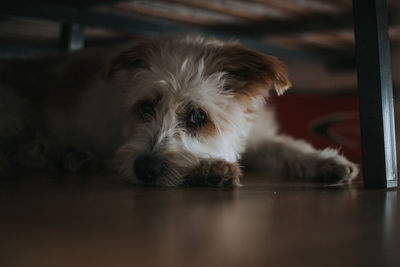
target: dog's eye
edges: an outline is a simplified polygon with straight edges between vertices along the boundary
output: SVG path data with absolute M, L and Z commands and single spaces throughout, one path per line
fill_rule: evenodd
M 142 102 L 139 108 L 139 111 L 143 119 L 143 120 L 147 121 L 151 120 L 151 119 L 154 115 L 154 102 L 150 100 Z
M 187 119 L 188 126 L 192 127 L 199 128 L 206 124 L 208 119 L 206 114 L 203 110 L 199 109 L 193 109 L 189 114 L 188 118 Z

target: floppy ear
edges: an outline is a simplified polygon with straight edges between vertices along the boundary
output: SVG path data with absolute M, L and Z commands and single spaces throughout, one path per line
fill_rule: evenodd
M 148 64 L 150 55 L 153 53 L 156 48 L 155 44 L 150 40 L 146 40 L 148 41 L 143 41 L 139 43 L 135 44 L 128 49 L 125 50 L 112 59 L 108 67 L 106 75 L 108 78 L 112 78 L 117 73 L 120 71 L 133 71 L 144 68 L 148 68 L 149 66 Z
M 289 81 L 286 66 L 279 60 L 275 57 L 251 50 L 237 43 L 231 43 L 218 47 L 216 52 L 217 54 L 218 65 L 221 70 L 228 73 L 234 81 L 230 86 L 233 86 L 233 90 L 238 93 L 244 93 L 250 95 L 268 95 L 268 91 L 273 88 L 274 88 L 277 94 L 281 95 L 291 86 L 291 82 Z

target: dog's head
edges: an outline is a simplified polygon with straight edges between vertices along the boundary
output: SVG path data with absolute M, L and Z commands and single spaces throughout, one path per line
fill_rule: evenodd
M 187 173 L 198 165 L 200 160 L 212 158 L 225 160 L 229 162 L 236 162 L 246 146 L 246 140 L 257 110 L 261 108 L 270 89 L 275 89 L 278 94 L 282 94 L 290 85 L 284 65 L 274 57 L 250 50 L 235 42 L 224 43 L 216 40 L 199 37 L 184 37 L 182 38 L 158 38 L 144 41 L 123 52 L 115 58 L 109 73 L 112 79 L 121 89 L 124 126 L 125 144 L 121 146 L 116 155 L 117 163 L 123 175 L 133 181 L 161 185 L 177 185 L 182 184 Z

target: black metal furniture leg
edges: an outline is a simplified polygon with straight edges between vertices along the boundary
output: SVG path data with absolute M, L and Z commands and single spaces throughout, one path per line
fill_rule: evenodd
M 84 46 L 84 38 L 83 29 L 81 25 L 76 23 L 70 23 L 66 24 L 62 23 L 60 29 L 60 47 L 62 51 L 73 51 L 82 49 Z
M 397 169 L 393 101 L 393 94 L 390 55 L 390 48 L 388 32 L 388 16 L 386 0 L 353 0 L 353 6 L 355 30 L 356 51 L 358 78 L 358 84 L 362 146 L 362 155 L 364 186 L 368 189 L 388 188 L 397 186 Z

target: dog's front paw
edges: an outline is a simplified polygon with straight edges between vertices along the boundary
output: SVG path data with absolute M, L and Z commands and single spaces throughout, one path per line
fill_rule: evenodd
M 226 161 L 222 160 L 202 160 L 199 165 L 199 166 L 194 169 L 190 173 L 186 178 L 186 184 L 191 185 L 198 185 L 216 187 L 223 187 L 240 186 L 240 179 L 242 175 L 240 168 L 237 163 L 230 163 Z
M 237 163 L 230 163 L 222 160 L 218 160 L 210 163 L 202 163 L 201 166 L 204 172 L 205 176 L 206 185 L 212 186 L 223 187 L 236 186 L 240 185 L 240 179 L 242 174 L 240 169 Z
M 314 175 L 313 180 L 318 182 L 335 183 L 344 183 L 348 182 L 357 177 L 359 170 L 356 164 L 351 162 L 344 157 L 340 155 L 336 155 L 336 156 L 324 159 L 320 159 L 317 161 Z

